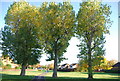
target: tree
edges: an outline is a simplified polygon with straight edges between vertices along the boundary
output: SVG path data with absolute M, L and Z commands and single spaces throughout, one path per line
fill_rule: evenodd
M 87 61 L 85 59 L 81 58 L 80 58 L 78 62 L 79 66 L 79 67 L 80 72 L 87 72 L 88 70 L 87 71 L 88 66 Z
M 101 68 L 105 70 L 110 70 L 115 63 L 117 63 L 117 61 L 115 60 L 108 60 L 104 58 L 104 62 L 101 64 Z
M 42 37 L 45 44 L 45 48 L 44 48 L 46 53 L 49 55 L 49 60 L 54 60 L 54 66 L 53 73 L 53 77 L 57 77 L 57 69 L 58 59 L 60 62 L 59 58 L 62 59 L 64 58 L 60 58 L 63 56 L 64 52 L 66 52 L 66 48 L 67 48 L 69 44 L 68 42 L 74 34 L 75 22 L 75 11 L 74 13 L 72 5 L 68 2 L 63 2 L 63 4 L 59 3 L 59 4 L 54 3 L 56 2 L 50 2 L 49 4 L 47 3 L 43 3 L 41 8 L 40 9 L 40 13 L 42 13 L 42 18 L 43 16 L 42 23 L 42 24 L 40 28 L 42 28 L 39 30 L 45 31 L 40 34 L 42 36 L 44 37 Z
M 104 62 L 104 57 L 102 56 L 98 56 L 92 60 L 93 62 L 93 70 L 97 70 L 98 71 L 102 70 L 101 66 Z
M 92 56 L 93 52 L 92 54 L 93 49 L 95 49 L 95 44 L 94 40 L 97 38 L 99 38 L 104 34 L 110 33 L 109 32 L 109 27 L 111 26 L 110 13 L 111 15 L 110 6 L 106 5 L 106 4 L 104 5 L 100 2 L 96 1 L 98 0 L 94 0 L 94 2 L 91 2 L 90 0 L 87 2 L 83 2 L 80 4 L 80 8 L 78 12 L 77 19 L 78 24 L 77 22 L 76 33 L 78 38 L 82 40 L 81 41 L 82 43 L 83 41 L 82 46 L 84 46 L 84 51 L 82 51 L 87 60 L 88 66 L 88 79 L 93 79 L 92 70 Z
M 93 50 L 92 48 L 91 54 L 92 52 L 91 59 L 93 64 L 93 68 L 96 67 L 98 67 L 99 70 L 100 68 L 101 63 L 103 63 L 103 61 L 105 53 L 104 44 L 106 41 L 105 42 L 105 38 L 102 34 L 102 36 L 97 38 L 94 40 L 93 41 L 94 46 L 93 44 L 94 48 Z M 79 55 L 76 57 L 81 58 L 80 63 L 79 61 L 80 65 L 85 64 L 87 64 L 88 59 L 86 58 L 88 58 L 87 53 L 87 46 L 85 42 L 84 41 L 79 44 L 81 45 L 76 45 L 79 47 L 80 53 L 81 54 L 77 54 Z
M 110 68 L 115 64 L 117 63 L 117 60 L 112 59 L 114 60 L 109 60 L 107 64 L 108 67 Z
M 53 70 L 54 66 L 54 64 L 52 63 L 50 64 L 47 65 L 47 66 L 49 70 Z
M 20 75 L 24 76 L 25 74 L 25 70 L 28 65 L 32 65 L 37 63 L 39 62 L 38 59 L 39 58 L 41 57 L 41 50 L 42 48 L 40 44 L 39 45 L 40 41 L 38 40 L 37 33 L 37 26 L 39 26 L 38 22 L 37 21 L 37 17 L 39 16 L 39 12 L 37 8 L 30 5 L 26 2 L 25 1 L 21 1 L 19 2 L 14 2 L 10 7 L 7 12 L 7 14 L 5 18 L 5 22 L 6 26 L 5 26 L 3 31 L 2 32 L 2 45 L 3 55 L 7 55 L 14 60 L 14 62 L 21 65 L 22 67 Z

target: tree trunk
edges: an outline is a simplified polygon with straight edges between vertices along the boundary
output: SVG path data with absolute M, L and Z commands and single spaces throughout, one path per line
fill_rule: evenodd
M 93 79 L 92 68 L 92 60 L 91 57 L 92 59 L 91 50 L 92 52 L 91 48 L 92 38 L 92 36 L 88 42 L 88 79 Z
M 88 79 L 93 79 L 92 68 L 92 64 L 91 55 L 91 51 L 89 51 L 88 54 Z
M 25 73 L 26 67 L 23 63 L 22 66 L 20 76 L 25 76 Z
M 58 56 L 57 58 L 57 46 L 54 47 L 56 47 L 54 51 L 55 55 L 54 62 L 54 66 L 53 73 L 52 77 L 56 78 L 57 76 L 57 62 L 58 64 L 57 60 Z
M 54 65 L 53 73 L 53 77 L 57 77 L 57 54 L 55 54 Z

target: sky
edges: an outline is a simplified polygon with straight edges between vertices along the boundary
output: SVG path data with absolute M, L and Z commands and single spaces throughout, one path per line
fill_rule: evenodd
M 103 1 L 104 4 L 107 4 L 111 6 L 111 12 L 112 10 L 111 19 L 113 21 L 112 25 L 110 29 L 110 34 L 106 35 L 106 41 L 105 45 L 106 53 L 105 58 L 106 56 L 107 60 L 111 60 L 113 59 L 118 60 L 118 0 L 106 0 L 105 2 Z M 65 63 L 69 63 L 69 64 L 73 63 L 77 63 L 79 59 L 77 58 L 77 54 L 79 54 L 79 50 L 77 46 L 75 45 L 77 45 L 81 42 L 75 37 L 73 37 L 69 42 L 70 44 L 67 49 L 67 52 L 63 55 L 67 58 L 69 59 L 67 60 L 63 60 L 65 61 L 61 62 L 61 64 Z M 4 27 L 5 23 L 4 18 L 7 12 L 8 8 L 10 5 L 11 3 L 12 5 L 13 1 L 19 1 L 17 0 L 1 0 L 0 3 L 0 28 Z M 77 13 L 79 9 L 79 3 L 82 1 L 78 0 L 74 0 L 74 1 L 71 0 L 71 5 L 72 4 L 75 11 Z M 41 0 L 41 1 L 40 3 L 40 0 L 27 0 L 25 1 L 29 1 L 31 5 L 40 6 L 40 5 L 42 1 L 49 1 L 47 0 Z M 46 55 L 45 53 L 41 59 L 40 58 L 41 63 L 39 64 L 43 65 L 53 63 L 53 61 L 49 62 L 44 60 L 47 59 Z M 56 0 L 60 2 L 61 1 L 63 0 Z M 48 0 L 51 1 L 56 1 L 54 0 Z

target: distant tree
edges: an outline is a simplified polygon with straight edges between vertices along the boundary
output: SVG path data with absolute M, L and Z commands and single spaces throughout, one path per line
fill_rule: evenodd
M 109 69 L 108 64 L 107 66 L 108 61 L 105 57 L 103 60 L 103 64 L 102 62 L 100 66 L 102 68 L 100 69 L 107 70 Z
M 105 70 L 110 70 L 115 63 L 117 63 L 117 61 L 115 60 L 107 60 L 105 57 L 104 60 L 102 61 L 105 61 L 101 64 L 101 68 Z
M 51 70 L 53 70 L 54 66 L 54 64 L 52 63 L 50 64 L 48 64 L 47 67 Z
M 112 60 L 108 61 L 105 57 L 101 56 L 98 56 L 98 57 L 91 59 L 93 60 L 92 64 L 93 62 L 92 70 L 97 71 L 105 70 L 109 70 L 113 67 L 111 66 L 114 65 L 117 61 L 116 60 Z M 84 72 L 88 71 L 87 67 L 88 68 L 87 60 L 83 59 L 82 57 L 79 61 L 79 70 L 83 72 Z M 113 63 L 113 61 L 114 61 L 114 62 Z
M 75 22 L 75 11 L 74 13 L 72 5 L 68 2 L 63 2 L 63 4 L 59 3 L 60 4 L 53 3 L 55 2 L 50 2 L 49 4 L 45 3 L 43 3 L 41 8 L 40 9 L 40 14 L 41 12 L 43 16 L 42 23 L 42 24 L 40 28 L 41 28 L 43 32 L 42 31 L 42 35 L 40 33 L 40 37 L 41 36 L 43 36 L 43 40 L 45 44 L 45 51 L 49 56 L 48 55 L 48 60 L 54 60 L 54 64 L 53 77 L 57 77 L 57 68 L 58 62 L 62 61 L 64 59 L 63 56 L 64 52 L 66 52 L 66 48 L 67 48 L 69 44 L 68 42 L 74 34 Z
M 87 67 L 88 69 L 88 65 L 86 60 L 82 58 L 80 58 L 79 63 L 78 61 L 79 67 L 80 72 L 88 72 Z
M 77 23 L 78 21 L 76 31 L 77 36 L 81 41 L 82 44 L 80 45 L 84 47 L 83 48 L 81 47 L 83 51 L 81 51 L 81 55 L 82 53 L 84 57 L 85 58 L 87 59 L 88 69 L 88 79 L 93 79 L 92 68 L 93 64 L 92 66 L 92 58 L 95 48 L 96 50 L 95 42 L 96 44 L 95 39 L 99 39 L 103 34 L 105 34 L 109 33 L 109 27 L 111 26 L 110 13 L 111 15 L 110 6 L 102 4 L 96 0 L 93 1 L 95 2 L 91 2 L 91 0 L 87 0 L 87 2 L 83 2 L 80 4 L 80 8 L 78 12 L 77 19 Z M 99 54 L 98 52 L 97 54 Z
M 112 59 L 114 60 L 109 60 L 107 64 L 109 67 L 109 68 L 113 66 L 113 65 L 117 63 L 117 60 L 116 60 Z
M 35 24 L 39 23 L 37 21 L 37 17 L 39 14 L 39 12 L 37 8 L 30 5 L 26 2 L 25 1 L 22 1 L 18 2 L 14 2 L 9 8 L 7 12 L 7 14 L 5 18 L 5 22 L 6 26 L 4 28 L 2 32 L 2 48 L 4 57 L 6 55 L 10 56 L 10 58 L 12 58 L 14 62 L 21 65 L 22 67 L 20 75 L 24 76 L 25 74 L 25 70 L 28 65 L 32 65 L 37 63 L 40 61 L 37 59 L 41 57 L 41 46 L 39 44 L 40 41 L 38 40 L 37 33 L 37 26 L 39 26 Z

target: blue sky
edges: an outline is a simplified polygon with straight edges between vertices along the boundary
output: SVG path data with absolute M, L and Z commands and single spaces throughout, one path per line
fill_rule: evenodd
M 117 2 L 111 2 L 112 0 L 108 0 L 110 1 L 108 3 L 107 1 L 103 3 L 107 4 L 111 6 L 112 15 L 111 13 L 111 20 L 113 21 L 112 26 L 110 29 L 110 35 L 106 35 L 106 42 L 105 46 L 106 50 L 106 54 L 105 57 L 109 60 L 115 59 L 118 60 L 118 4 L 117 0 L 113 0 L 115 1 Z M 76 45 L 80 43 L 78 39 L 74 37 L 69 41 L 70 44 L 68 48 L 67 47 L 67 52 L 63 55 L 67 58 L 69 59 L 64 61 L 61 63 L 73 63 L 78 62 L 77 53 L 78 55 L 79 51 Z M 1 1 L 3 0 L 1 0 L 0 5 L 0 13 L 1 11 L 0 20 L 0 28 L 3 27 L 4 27 L 5 23 L 4 19 L 5 15 L 7 13 L 8 7 L 11 6 L 9 5 L 13 3 L 13 0 L 8 1 L 10 0 L 5 1 L 7 0 Z M 73 6 L 75 11 L 76 11 L 76 13 L 78 12 L 79 8 L 79 2 L 77 2 L 77 0 L 76 1 L 75 3 L 75 1 L 73 2 L 72 3 Z M 30 4 L 33 5 L 40 6 L 41 3 L 39 2 L 33 2 L 36 0 L 29 0 L 31 1 Z M 45 61 L 46 55 L 43 55 L 43 59 L 42 57 L 41 62 L 43 64 L 51 63 L 52 62 L 47 62 Z

